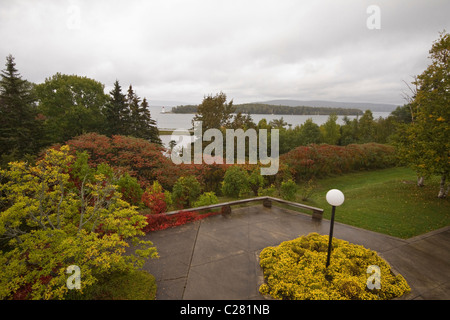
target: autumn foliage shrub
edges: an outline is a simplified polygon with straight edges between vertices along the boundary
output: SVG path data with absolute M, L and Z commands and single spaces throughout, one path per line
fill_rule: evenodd
M 150 209 L 151 213 L 156 214 L 166 212 L 167 208 L 167 206 L 165 200 L 165 194 L 163 193 L 155 193 L 147 192 L 147 191 L 143 193 L 142 197 L 142 201 L 145 206 Z
M 354 144 L 345 146 L 325 145 L 327 144 L 318 145 L 312 144 L 308 146 L 301 146 L 285 154 L 280 157 L 281 168 L 279 172 L 283 175 L 290 175 L 298 182 L 327 176 L 335 174 L 341 174 L 353 171 L 386 168 L 396 165 L 395 152 L 394 147 L 375 143 L 368 143 L 366 144 Z
M 167 191 L 163 191 L 162 187 L 158 181 L 154 181 L 152 185 L 148 187 L 142 195 L 142 201 L 145 206 L 150 209 L 152 214 L 157 214 L 166 212 L 168 207 L 172 202 L 170 193 Z
M 71 265 L 79 265 L 82 278 L 80 292 L 95 285 L 101 277 L 112 272 L 128 272 L 142 266 L 146 258 L 158 256 L 156 250 L 150 241 L 139 239 L 146 224 L 146 219 L 136 211 L 135 207 L 122 199 L 122 195 L 118 190 L 116 177 L 112 175 L 113 170 L 104 164 L 94 167 L 88 166 L 86 154 L 79 154 L 77 159 L 70 154 L 70 148 L 66 145 L 57 150 L 53 149 L 47 150 L 43 158 L 35 164 L 23 162 L 11 162 L 8 169 L 0 170 L 0 202 L 5 204 L 0 213 L 0 235 L 4 246 L 0 252 L 0 264 L 2 268 L 0 275 L 0 299 L 65 299 L 68 293 L 66 268 Z M 130 246 L 128 240 L 132 242 L 139 248 L 125 254 L 125 250 Z
M 95 166 L 104 162 L 108 164 L 116 170 L 123 170 L 129 173 L 130 176 L 137 178 L 142 187 L 146 187 L 156 180 L 166 189 L 170 189 L 177 179 L 182 168 L 174 164 L 171 159 L 164 156 L 162 147 L 142 139 L 117 135 L 110 137 L 94 133 L 89 133 L 77 137 L 67 142 L 73 152 L 80 151 L 87 151 L 89 155 L 89 164 Z
M 227 168 L 231 165 L 227 164 L 209 164 L 211 165 L 203 164 L 200 165 L 196 164 L 192 164 L 190 165 L 185 165 L 182 170 L 186 172 L 185 175 L 194 175 L 201 184 L 205 192 L 211 191 L 218 195 L 222 194 L 221 193 L 221 184 L 223 180 Z
M 388 263 L 375 252 L 362 246 L 353 244 L 340 239 L 333 239 L 333 247 L 330 266 L 326 267 L 328 244 L 328 236 L 323 236 L 315 233 L 292 240 L 283 242 L 278 247 L 267 247 L 260 252 L 260 262 L 266 281 L 259 289 L 262 294 L 267 294 L 276 299 L 299 300 L 386 300 L 401 296 L 411 290 L 403 276 L 394 274 Z M 367 284 L 369 276 L 367 272 L 369 266 L 377 266 L 380 270 L 380 288 L 370 288 Z

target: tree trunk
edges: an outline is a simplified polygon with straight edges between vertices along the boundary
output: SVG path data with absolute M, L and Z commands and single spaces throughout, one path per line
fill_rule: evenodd
M 449 187 L 445 188 L 446 176 L 444 175 L 441 176 L 440 188 L 438 196 L 438 198 L 445 198 L 447 196 L 449 189 Z
M 419 187 L 423 187 L 424 185 L 424 178 L 423 176 L 419 176 L 417 182 L 417 186 Z

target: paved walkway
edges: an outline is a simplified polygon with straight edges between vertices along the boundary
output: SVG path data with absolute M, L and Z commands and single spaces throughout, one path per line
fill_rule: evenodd
M 154 242 L 161 258 L 147 261 L 144 268 L 156 277 L 158 287 L 156 300 L 203 299 L 234 300 L 265 299 L 258 291 L 259 285 L 263 283 L 263 276 L 258 257 L 260 251 L 267 246 L 276 246 L 281 242 L 314 232 L 327 235 L 329 231 L 329 221 L 324 219 L 320 222 L 312 220 L 311 216 L 279 207 L 266 208 L 260 205 L 250 207 L 234 208 L 229 216 L 216 215 L 199 221 L 174 228 L 149 233 L 145 238 Z M 334 236 L 376 251 L 389 262 L 393 269 L 404 276 L 411 288 L 411 292 L 401 299 L 450 299 L 450 226 L 421 236 L 405 240 L 335 222 Z

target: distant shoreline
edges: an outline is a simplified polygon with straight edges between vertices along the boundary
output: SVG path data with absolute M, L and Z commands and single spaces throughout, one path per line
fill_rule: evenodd
M 180 133 L 174 132 L 177 130 L 175 129 L 171 130 L 167 130 L 167 128 L 164 128 L 164 130 L 161 130 L 157 129 L 159 130 L 159 134 L 160 136 L 167 135 L 185 135 Z M 190 132 L 193 130 L 187 130 Z
M 365 114 L 362 110 L 355 108 L 329 107 L 320 107 L 298 106 L 274 105 L 254 103 L 255 104 L 245 104 L 235 105 L 235 113 L 238 113 L 254 115 L 258 114 L 269 115 L 302 115 L 300 116 L 309 115 L 330 115 L 332 114 L 344 116 L 348 116 L 352 115 L 357 116 Z M 171 112 L 174 114 L 195 114 L 198 108 L 198 105 L 180 105 L 172 108 Z

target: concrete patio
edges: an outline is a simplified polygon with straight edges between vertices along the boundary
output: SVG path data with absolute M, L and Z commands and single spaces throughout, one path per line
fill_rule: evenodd
M 329 231 L 329 221 L 324 219 L 320 221 L 315 220 L 309 215 L 278 207 L 267 208 L 259 205 L 234 209 L 231 214 L 226 216 L 218 215 L 174 228 L 148 233 L 145 238 L 152 241 L 157 248 L 160 258 L 147 261 L 144 268 L 156 277 L 158 289 L 156 300 L 205 300 L 218 299 L 236 300 L 265 299 L 257 290 L 264 280 L 258 257 L 261 250 L 268 246 L 276 246 L 281 242 L 314 232 L 327 235 Z M 400 299 L 450 299 L 450 227 L 448 227 L 406 240 L 338 223 L 334 225 L 334 236 L 376 251 L 389 262 L 393 269 L 404 276 L 412 290 Z

